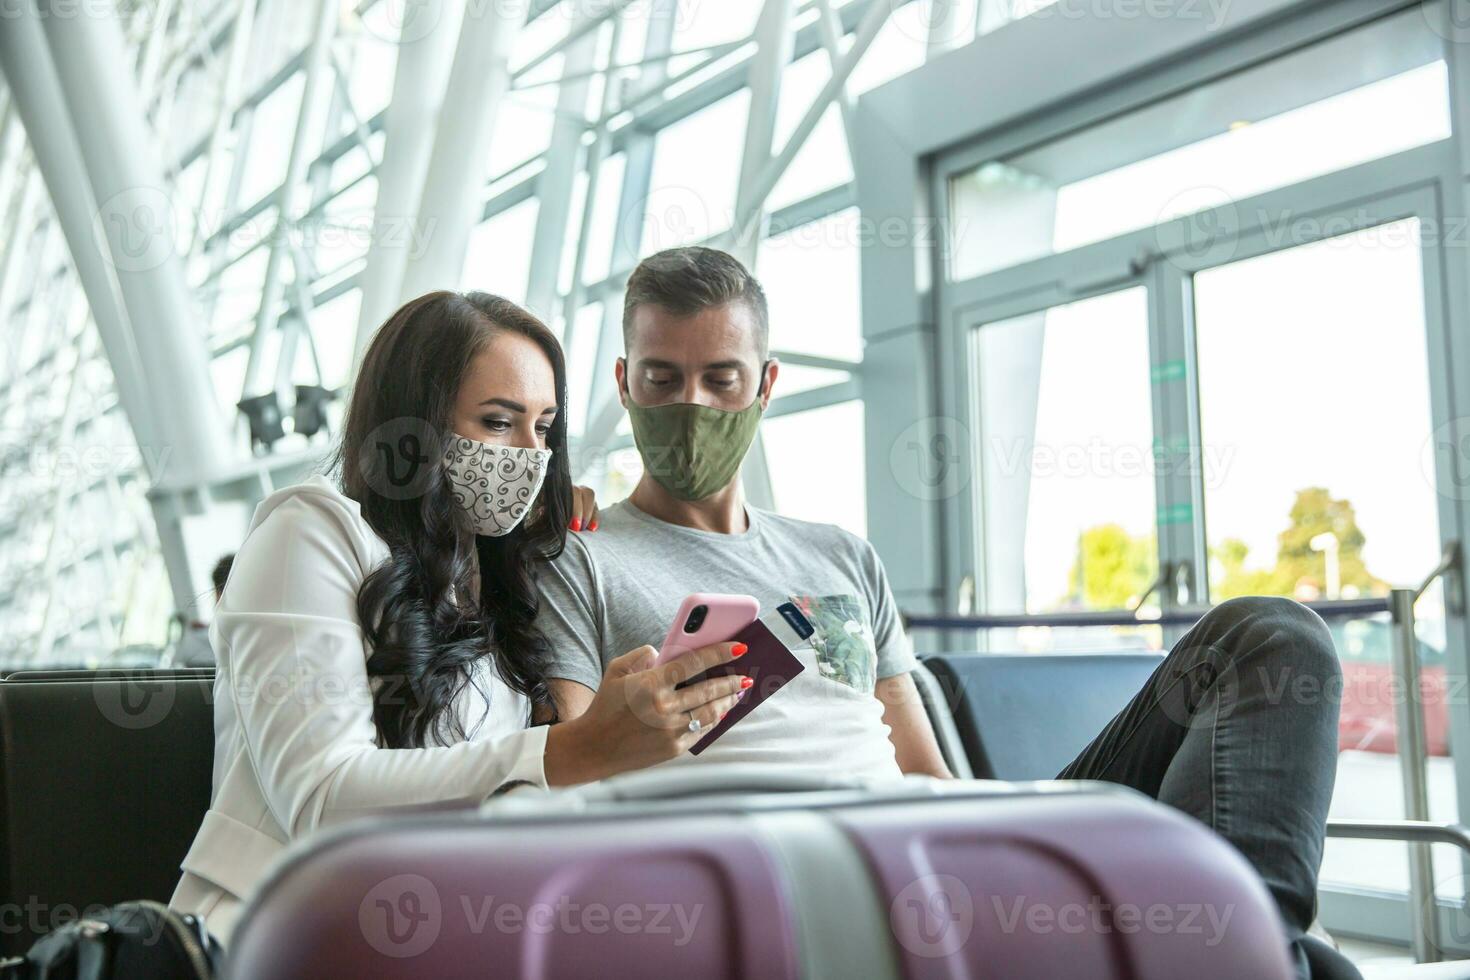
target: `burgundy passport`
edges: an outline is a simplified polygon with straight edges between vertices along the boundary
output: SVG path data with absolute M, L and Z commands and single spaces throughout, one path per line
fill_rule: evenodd
M 679 684 L 678 689 L 703 680 L 734 674 L 749 676 L 754 682 L 747 692 L 709 732 L 689 750 L 697 756 L 763 702 L 804 670 L 804 666 L 763 621 L 757 619 L 731 638 L 731 642 L 744 642 L 748 648 L 747 653 L 732 661 L 712 668 L 697 676 Z

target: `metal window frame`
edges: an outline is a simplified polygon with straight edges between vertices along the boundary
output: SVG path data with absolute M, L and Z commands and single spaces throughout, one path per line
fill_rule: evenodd
M 948 177 L 1125 113 L 1409 8 L 1405 3 L 1367 0 L 1325 4 L 1285 1 L 1235 4 L 1217 29 L 1168 21 L 1125 32 L 1119 24 L 1074 22 L 1063 44 L 1038 24 L 1018 22 L 1007 27 L 1004 46 L 986 38 L 873 92 L 858 103 L 857 195 L 866 220 L 945 221 Z M 868 459 L 882 459 L 907 425 L 963 416 L 965 376 L 951 367 L 961 361 L 950 319 L 957 311 L 945 275 L 944 235 L 864 254 L 864 330 L 891 348 L 896 378 L 868 386 Z M 1414 201 L 1412 212 L 1463 221 L 1465 157 L 1455 149 L 1470 126 L 1466 55 L 1447 40 L 1444 59 L 1451 65 L 1453 139 L 1261 195 L 1284 206 L 1339 208 L 1368 196 L 1382 205 L 1397 194 Z M 892 474 L 870 473 L 871 535 L 886 559 L 900 602 L 913 611 L 953 610 L 969 557 L 951 544 L 968 536 L 967 491 L 935 501 L 918 501 L 894 486 Z M 1148 230 L 984 276 L 987 316 L 1000 317 L 1079 297 L 1057 271 L 1071 263 L 1078 281 L 1097 276 L 1096 292 L 1112 291 L 1127 277 L 1099 271 L 1126 269 L 1153 230 Z M 1466 391 L 1470 373 L 1452 354 L 1462 344 L 1445 325 L 1467 322 L 1470 271 L 1439 249 L 1425 264 L 1426 316 L 1430 323 L 1429 350 L 1445 364 L 1431 384 L 1434 422 L 1459 424 L 1448 393 Z M 997 106 L 946 106 L 940 94 L 962 80 L 973 89 L 1005 78 L 1014 97 Z M 1470 523 L 1470 510 L 1444 485 L 1438 498 L 1441 538 L 1456 538 Z M 1467 674 L 1464 614 L 1451 614 L 1449 670 L 1455 677 Z M 1169 329 L 1153 343 L 1189 338 L 1183 304 L 1167 303 L 1154 316 Z M 1203 555 L 1202 526 L 1195 520 L 1186 539 L 1160 544 L 1198 568 Z M 1187 399 L 1160 411 L 1170 428 L 1197 436 L 1197 411 Z M 1177 299 L 1186 268 L 1153 264 L 1151 287 Z M 1470 746 L 1470 711 L 1452 715 L 1452 744 Z M 1459 809 L 1470 807 L 1470 757 L 1457 765 Z M 1385 931 L 1384 938 L 1407 942 L 1408 931 Z M 1405 162 L 1414 167 L 1409 178 L 1389 171 Z M 865 369 L 872 371 L 873 340 Z
M 128 68 L 141 73 L 144 125 L 168 126 L 185 82 L 208 75 L 223 82 L 222 96 L 204 109 L 204 126 L 164 167 L 170 187 L 202 176 L 203 191 L 180 196 L 178 206 L 196 209 L 223 199 L 223 220 L 194 221 L 188 259 L 189 288 L 211 321 L 225 273 L 269 247 L 274 236 L 258 235 L 241 249 L 230 237 L 253 224 L 310 226 L 321 222 L 337 200 L 376 175 L 382 156 L 373 147 L 385 131 L 386 109 L 363 119 L 342 91 L 343 56 L 364 34 L 329 42 L 331 20 L 319 5 L 315 41 L 303 36 L 301 49 L 284 56 L 261 41 L 282 24 L 290 0 L 223 0 L 201 21 L 182 8 L 171 18 L 165 6 L 118 26 L 128 38 L 147 37 L 148 51 Z M 703 63 L 662 79 L 622 107 L 591 120 L 608 154 L 625 152 L 654 133 L 746 87 L 763 49 L 752 37 L 707 48 Z M 263 379 L 284 377 L 281 357 L 265 365 L 261 340 L 279 317 L 294 340 L 312 344 L 313 334 L 294 325 L 317 307 L 358 288 L 364 261 L 319 269 L 295 247 L 274 250 L 265 278 L 275 284 L 256 313 L 254 332 L 243 323 L 213 333 L 207 354 L 213 364 L 249 344 L 255 348 L 251 373 Z M 256 500 L 315 461 L 317 454 L 292 451 L 215 468 L 193 485 L 151 494 L 176 597 L 197 593 L 181 526 L 186 519 L 206 513 L 214 501 Z M 257 107 L 301 73 L 329 92 L 326 137 L 316 149 L 315 133 L 297 134 L 286 180 L 252 202 L 239 202 L 241 179 L 252 165 L 250 139 Z M 835 9 L 827 0 L 792 0 L 792 19 L 782 24 L 782 48 L 761 101 L 773 107 L 784 65 L 823 49 L 831 55 L 881 7 L 893 10 L 912 0 L 857 0 Z M 509 172 L 490 176 L 480 221 L 547 190 L 546 171 L 552 156 L 569 146 L 569 136 Z M 31 299 L 76 290 L 69 262 L 46 255 L 47 273 L 0 301 L 0 316 L 24 317 L 44 307 Z M 41 596 L 57 594 L 72 571 L 126 551 L 145 560 L 159 554 L 157 536 L 145 534 L 103 550 L 62 556 L 40 587 Z M 767 216 L 770 235 L 825 217 L 854 203 L 851 184 L 829 189 Z M 16 187 L 37 184 L 23 140 L 10 151 L 0 145 L 0 207 L 19 207 Z M 622 8 L 616 5 L 565 32 L 512 70 L 517 76 L 572 48 Z M 624 262 L 602 280 L 555 299 L 574 315 L 579 306 L 605 302 L 621 290 L 632 262 Z M 24 640 L 25 627 L 35 587 L 0 594 L 0 637 Z M 860 380 L 778 399 L 775 415 L 861 396 Z M 34 248 L 36 234 L 51 235 L 58 226 L 43 204 L 28 229 L 12 228 L 5 254 L 18 259 Z M 78 411 L 69 428 L 85 434 L 119 409 L 116 396 L 104 393 Z M 113 473 L 72 491 L 138 497 L 146 487 L 130 473 Z M 0 529 L 0 565 L 35 576 L 26 556 L 27 539 Z M 114 594 L 97 618 L 126 622 L 125 594 Z M 51 362 L 70 342 L 59 336 L 42 348 L 40 364 Z M 552 0 L 530 0 L 528 23 L 557 7 Z M 0 388 L 0 411 L 21 395 L 23 388 L 8 384 Z M 548 256 L 571 246 L 570 239 L 553 249 L 549 230 L 540 251 Z M 592 75 L 566 68 L 558 86 Z M 61 626 L 56 635 L 89 628 L 90 620 Z M 366 162 L 342 169 L 338 163 L 360 151 Z M 299 278 L 286 291 L 279 288 L 293 265 Z M 364 0 L 354 8 L 359 15 L 374 9 L 378 0 Z M 746 195 L 747 208 L 766 191 L 758 185 Z M 856 367 L 835 360 L 821 365 L 852 371 Z M 640 62 L 646 69 L 661 56 L 653 51 Z M 136 79 L 119 77 L 118 86 L 134 85 Z M 785 360 L 800 363 L 804 355 L 788 354 Z M 303 103 L 315 101 L 308 83 Z M 56 422 L 36 419 L 41 429 Z

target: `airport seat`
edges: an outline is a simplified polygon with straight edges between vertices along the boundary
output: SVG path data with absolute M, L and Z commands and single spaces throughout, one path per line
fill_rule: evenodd
M 14 671 L 2 679 L 11 682 L 113 680 L 128 679 L 147 680 L 167 677 L 178 678 L 196 677 L 212 681 L 216 669 L 212 667 L 189 667 L 143 668 L 137 667 L 99 668 L 67 667 L 63 668 L 26 669 Z
M 5 679 L 18 673 L 32 672 L 36 669 L 20 665 L 8 664 L 0 668 L 0 679 Z M 89 669 L 83 662 L 73 664 L 55 664 L 45 669 L 50 670 L 84 670 Z
M 925 656 L 922 664 L 932 672 L 951 718 L 940 721 L 955 729 L 975 777 L 1014 780 L 1053 779 L 1136 694 L 1163 659 L 1158 653 L 1139 652 L 1074 655 L 948 653 Z
M 949 653 L 924 656 L 920 672 L 930 672 L 933 680 L 920 682 L 920 688 L 939 692 L 924 700 L 945 755 L 964 751 L 977 777 L 1016 780 L 1050 779 L 1063 769 L 1130 700 L 1161 662 L 1161 655 L 1149 653 L 1114 653 L 1058 655 Z M 1370 966 L 1361 970 L 1367 980 L 1470 980 L 1470 960 L 1428 964 Z M 1355 968 L 1334 948 L 1309 936 L 1307 948 L 1314 977 L 1331 980 L 1355 976 Z M 1328 837 L 1384 837 L 1343 822 L 1328 822 Z M 1399 826 L 1397 833 L 1413 833 Z
M 300 843 L 275 865 L 235 926 L 225 971 L 228 978 L 481 976 L 492 963 L 495 974 L 520 977 L 599 977 L 624 964 L 639 975 L 776 980 L 799 977 L 928 978 L 966 976 L 1229 980 L 1290 977 L 1285 944 L 1269 895 L 1238 853 L 1191 819 L 1126 789 L 1094 783 L 1014 784 L 913 778 L 893 788 L 835 788 L 724 766 L 637 773 L 555 793 L 515 792 L 473 811 L 362 821 Z M 1231 908 L 1229 928 L 1136 928 L 1125 908 L 1198 910 Z M 763 778 L 786 793 L 756 791 Z
M 975 778 L 969 755 L 954 718 L 954 702 L 948 690 L 932 670 L 922 664 L 912 674 L 927 716 L 935 733 L 944 760 L 951 774 L 957 778 L 966 779 Z
M 29 678 L 0 680 L 0 895 L 20 905 L 22 915 L 0 932 L 0 955 L 20 954 L 41 935 L 90 907 L 144 898 L 167 902 L 179 877 L 179 866 L 209 804 L 213 750 L 211 677 L 153 676 L 145 677 Z

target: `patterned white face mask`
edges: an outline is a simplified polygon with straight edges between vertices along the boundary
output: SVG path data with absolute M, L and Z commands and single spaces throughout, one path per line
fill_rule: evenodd
M 446 452 L 445 463 L 454 497 L 469 515 L 477 535 L 502 536 L 513 530 L 523 519 L 537 496 L 545 477 L 552 454 L 550 450 L 520 448 L 488 444 L 456 435 L 454 442 Z

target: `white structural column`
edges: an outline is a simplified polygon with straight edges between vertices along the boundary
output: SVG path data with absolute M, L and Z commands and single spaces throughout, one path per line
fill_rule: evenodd
M 553 318 L 576 176 L 579 167 L 582 138 L 587 129 L 586 116 L 592 70 L 595 62 L 599 33 L 588 29 L 565 53 L 554 123 L 544 169 L 537 179 L 538 214 L 532 246 L 526 304 L 529 309 L 549 323 Z M 594 11 L 595 5 L 587 5 L 572 30 L 579 31 L 588 19 L 601 19 Z
M 579 475 L 605 457 L 603 450 L 615 432 L 623 412 L 614 384 L 612 365 L 622 347 L 621 324 L 623 311 L 617 302 L 606 303 L 594 359 L 594 372 L 589 396 L 587 422 L 582 442 L 585 450 L 577 461 Z M 626 276 L 639 261 L 644 221 L 650 192 L 655 144 L 653 133 L 640 131 L 630 135 L 625 150 L 625 165 L 609 266 L 614 276 Z M 668 64 L 663 58 L 671 50 L 678 9 L 676 0 L 653 0 L 644 46 L 644 67 L 626 103 L 631 103 L 662 86 L 668 75 Z
M 585 268 L 593 221 L 601 189 L 602 167 L 606 160 L 609 142 L 608 123 L 620 102 L 623 79 L 612 70 L 619 46 L 623 26 L 621 18 L 613 18 L 610 31 L 608 67 L 593 140 L 587 151 L 585 196 L 579 226 L 576 233 L 570 285 L 562 305 L 562 343 L 568 357 L 580 359 L 577 331 L 577 316 L 586 301 Z M 596 339 L 591 346 L 595 355 Z
M 844 33 L 840 17 L 832 4 L 832 0 L 816 0 L 818 15 L 818 26 L 823 47 L 827 53 L 830 73 L 835 74 L 842 59 Z M 845 136 L 850 153 L 853 146 L 855 101 L 844 87 L 839 90 L 837 98 L 842 116 Z
M 423 249 L 409 257 L 400 293 L 410 298 L 437 289 L 458 286 L 472 229 L 482 216 L 490 143 L 500 106 L 510 86 L 509 58 L 528 14 L 530 0 L 503 0 L 492 4 L 475 4 L 466 11 L 441 113 L 446 124 L 438 126 L 420 200 L 417 226 L 425 236 Z
M 217 224 L 212 219 L 223 212 L 211 213 L 218 195 L 216 188 L 228 176 L 222 174 L 224 154 L 233 133 L 232 123 L 239 101 L 254 28 L 257 0 L 237 0 L 237 10 L 232 27 L 224 80 L 220 87 L 216 105 L 215 120 L 205 154 L 204 173 L 200 183 L 198 206 L 203 220 L 194 223 L 194 240 L 187 251 L 192 252 L 195 244 Z
M 162 447 L 170 440 L 166 430 L 155 418 L 140 355 L 111 269 L 99 247 L 94 222 L 96 207 L 77 141 L 40 23 L 28 2 L 18 6 L 17 13 L 0 32 L 0 62 L 12 94 L 13 105 L 27 131 L 37 173 L 47 188 L 112 369 L 121 406 L 140 446 Z M 33 174 L 20 203 L 16 236 L 29 234 L 39 185 Z M 13 280 L 24 239 L 17 237 L 8 250 L 1 281 L 7 288 Z M 156 454 L 144 454 L 149 463 L 158 460 Z M 149 472 L 150 479 L 160 479 L 162 472 Z
M 382 160 L 377 172 L 377 191 L 372 240 L 362 277 L 362 297 L 356 336 L 354 364 L 358 364 L 374 331 L 406 298 L 401 289 L 410 252 L 421 235 L 434 230 L 414 227 L 439 117 L 465 5 L 464 0 L 424 0 L 406 5 L 401 31 L 394 85 L 384 122 L 386 138 Z
M 732 250 L 747 268 L 754 269 L 765 222 L 758 217 L 744 223 L 739 222 L 740 215 L 762 215 L 769 190 L 759 187 L 760 174 L 770 164 L 782 81 L 795 44 L 791 26 L 794 10 L 794 0 L 766 0 L 756 26 L 757 51 L 751 62 L 749 78 L 751 101 L 742 156 L 735 212 L 731 217 L 733 231 L 737 232 Z M 745 490 L 752 503 L 761 508 L 775 509 L 775 500 L 763 439 L 758 431 L 742 467 Z M 737 234 L 744 227 L 746 234 Z
M 190 410 L 161 412 L 159 421 L 167 437 L 167 459 L 159 480 L 172 486 L 200 481 L 225 469 L 229 456 L 226 431 L 218 415 L 202 331 L 198 325 L 168 216 L 173 208 L 155 141 L 147 131 L 122 43 L 122 29 L 114 13 L 92 16 L 47 16 L 42 21 L 68 112 L 42 117 L 27 127 L 31 137 L 70 118 L 97 205 L 96 218 L 106 239 L 149 390 L 170 405 L 188 405 Z M 13 35 L 17 23 L 13 19 L 2 34 Z M 75 193 L 69 186 L 53 202 Z
M 147 36 L 143 40 L 138 58 L 136 75 L 140 91 L 147 93 L 153 92 L 158 84 L 170 19 L 177 4 L 175 0 L 156 0 L 149 15 Z M 178 81 L 174 79 L 167 80 L 171 89 Z
M 736 214 L 732 216 L 732 229 L 749 228 L 749 233 L 735 237 L 732 250 L 747 266 L 753 266 L 760 237 L 761 221 L 755 220 L 743 226 L 736 217 L 760 212 L 769 193 L 759 186 L 761 172 L 770 163 L 783 74 L 791 59 L 794 43 L 791 27 L 794 0 L 766 0 L 756 25 L 755 36 L 757 51 L 751 62 L 749 76 L 751 97 L 736 200 Z
M 752 226 L 759 228 L 764 203 L 819 122 L 827 107 L 840 98 L 853 71 L 871 46 L 890 16 L 904 0 L 875 0 L 864 12 L 856 28 L 851 45 L 834 67 L 831 76 L 803 115 L 779 153 L 765 165 L 748 186 L 747 200 L 745 208 L 738 207 L 735 222 L 724 241 L 738 243 L 752 234 Z M 747 186 L 742 173 L 742 187 Z
M 318 0 L 317 14 L 312 41 L 306 61 L 301 101 L 284 179 L 276 204 L 275 230 L 270 246 L 255 327 L 250 344 L 242 397 L 260 394 L 265 387 L 266 366 L 264 360 L 265 347 L 276 327 L 285 293 L 283 275 L 290 258 L 289 237 L 296 233 L 296 224 L 309 202 L 306 181 L 312 150 L 321 144 L 326 110 L 331 91 L 330 66 L 331 44 L 340 8 L 336 0 Z

